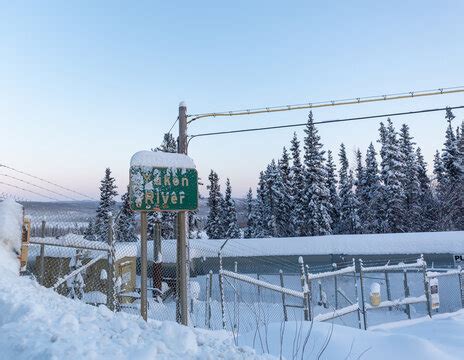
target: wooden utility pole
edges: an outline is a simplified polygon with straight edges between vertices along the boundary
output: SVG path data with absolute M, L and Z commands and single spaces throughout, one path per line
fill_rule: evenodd
M 188 310 L 187 287 L 187 254 L 186 211 L 179 211 L 177 215 L 177 251 L 176 274 L 177 279 L 176 284 L 177 296 L 176 317 L 178 322 L 184 325 L 188 325 Z M 178 153 L 183 154 L 187 154 L 187 108 L 185 103 L 181 102 L 179 105 L 179 116 L 178 120 L 179 124 Z
M 147 233 L 148 229 L 147 218 L 147 212 L 142 210 L 141 215 L 141 315 L 146 322 L 147 318 Z

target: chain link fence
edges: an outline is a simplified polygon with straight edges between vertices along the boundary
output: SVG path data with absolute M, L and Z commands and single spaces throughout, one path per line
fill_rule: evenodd
M 225 329 L 232 332 L 238 345 L 241 339 L 252 339 L 253 344 L 266 350 L 266 329 L 277 324 L 322 321 L 359 328 L 365 328 L 386 322 L 456 311 L 464 306 L 463 273 L 460 268 L 428 267 L 424 260 L 413 257 L 367 260 L 341 258 L 333 263 L 324 258 L 289 256 L 277 257 L 261 256 L 257 250 L 246 244 L 231 243 L 222 248 L 223 242 L 204 239 L 191 239 L 189 253 L 190 271 L 188 284 L 189 304 L 189 325 L 207 329 Z M 111 226 L 106 241 L 90 241 L 85 238 L 86 220 L 76 221 L 76 217 L 68 213 L 49 213 L 45 216 L 25 213 L 31 220 L 31 235 L 28 257 L 27 272 L 42 285 L 53 289 L 61 295 L 94 305 L 105 305 L 112 309 L 139 315 L 141 279 L 140 242 L 116 242 Z M 148 319 L 176 321 L 176 240 L 159 238 L 160 228 L 155 233 L 148 242 Z

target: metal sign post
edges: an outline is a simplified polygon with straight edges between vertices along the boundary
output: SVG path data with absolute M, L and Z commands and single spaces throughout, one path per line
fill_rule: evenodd
M 143 211 L 141 213 L 141 315 L 146 322 L 147 318 L 147 226 L 148 228 L 147 221 L 147 212 Z

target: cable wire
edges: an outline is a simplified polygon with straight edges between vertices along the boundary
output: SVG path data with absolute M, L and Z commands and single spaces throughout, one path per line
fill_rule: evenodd
M 35 187 L 55 194 L 66 198 L 74 201 L 78 201 L 77 199 L 70 197 L 66 195 L 47 188 L 34 184 L 19 178 L 6 174 L 0 174 L 0 176 L 4 176 L 10 178 L 24 183 Z
M 52 182 L 47 180 L 22 171 L 16 169 L 12 167 L 8 166 L 4 164 L 0 164 L 0 167 L 3 167 L 11 170 L 31 177 L 49 184 L 53 185 L 62 189 L 73 193 L 89 199 L 92 200 L 98 201 L 98 199 L 92 197 L 82 193 L 76 191 L 71 189 Z
M 0 184 L 6 185 L 12 187 L 25 191 L 41 196 L 45 198 L 47 198 L 52 200 L 59 201 L 59 199 L 55 198 L 30 190 L 14 185 L 0 181 Z
M 362 97 L 348 99 L 334 100 L 310 103 L 290 105 L 285 105 L 270 107 L 241 110 L 237 110 L 222 112 L 217 112 L 189 115 L 186 116 L 191 118 L 188 122 L 188 124 L 201 118 L 212 117 L 222 117 L 246 115 L 250 115 L 264 113 L 281 112 L 286 111 L 307 109 L 358 104 L 364 103 L 394 100 L 428 96 L 441 95 L 464 92 L 464 86 L 442 88 L 431 90 L 412 91 L 404 93 L 399 93 L 393 94 Z
M 407 112 L 389 113 L 377 115 L 339 119 L 316 121 L 315 120 L 314 124 L 324 124 L 333 123 L 354 121 L 371 119 L 387 117 L 391 117 L 433 112 L 444 111 L 447 109 L 451 109 L 451 110 L 464 108 L 464 106 L 455 106 L 451 107 L 428 109 Z M 279 129 L 286 128 L 306 126 L 307 122 L 304 123 L 290 124 L 273 126 L 254 128 L 234 130 L 216 132 L 195 134 L 189 136 L 189 142 L 194 138 L 199 137 L 228 134 L 259 131 Z

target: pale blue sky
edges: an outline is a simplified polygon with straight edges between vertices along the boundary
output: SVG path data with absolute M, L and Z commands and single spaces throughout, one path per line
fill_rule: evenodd
M 204 1 L 188 2 L 148 1 L 128 2 L 106 1 L 0 1 L 0 161 L 95 196 L 106 166 L 111 166 L 121 191 L 127 183 L 129 159 L 134 152 L 156 146 L 177 116 L 178 102 L 187 101 L 189 114 L 355 97 L 464 85 L 463 70 L 464 1 L 381 1 L 296 1 L 292 2 L 264 1 Z M 222 180 L 230 176 L 235 196 L 243 196 L 249 186 L 255 187 L 259 171 L 289 143 L 293 129 L 206 138 L 193 140 L 189 149 L 205 181 L 210 168 L 216 169 Z M 316 120 L 445 106 L 464 105 L 464 94 L 450 96 L 315 110 Z M 358 146 L 364 152 L 369 142 L 377 139 L 378 120 L 366 122 L 319 126 L 325 148 L 338 152 L 339 143 L 344 141 L 351 156 Z M 208 119 L 192 124 L 189 133 L 306 121 L 307 111 L 229 119 Z M 393 119 L 397 125 L 406 120 L 430 163 L 435 149 L 441 147 L 445 125 L 443 113 Z M 457 121 L 464 119 L 464 111 L 456 111 Z M 0 191 L 13 192 L 0 184 Z

